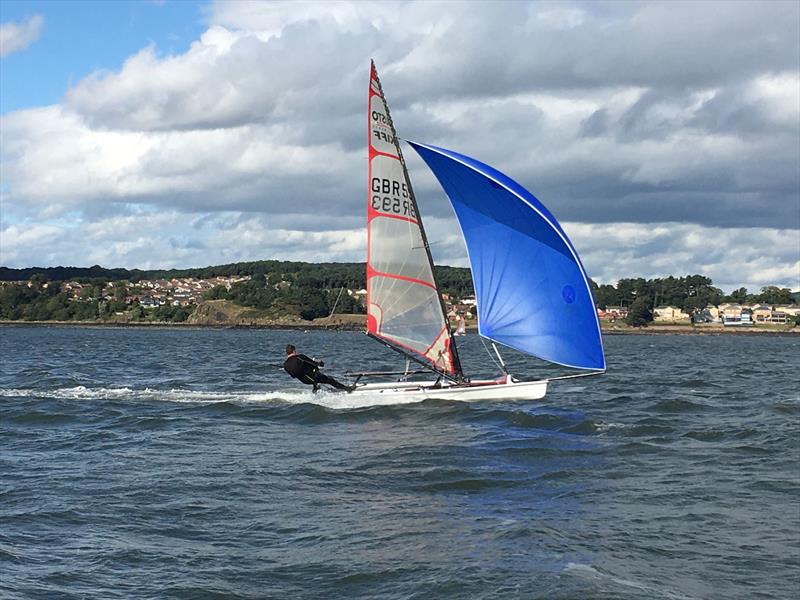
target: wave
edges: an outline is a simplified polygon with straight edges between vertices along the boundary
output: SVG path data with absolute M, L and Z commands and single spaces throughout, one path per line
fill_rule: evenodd
M 673 600 L 693 600 L 693 597 L 671 589 L 666 589 L 663 584 L 652 582 L 637 581 L 628 576 L 618 576 L 587 564 L 568 562 L 564 569 L 564 573 L 578 578 L 585 581 L 607 582 L 615 592 L 625 592 L 623 596 L 631 597 L 635 594 L 650 598 L 658 597 Z M 617 595 L 613 592 L 612 597 Z
M 314 404 L 330 409 L 354 409 L 368 407 L 418 403 L 425 399 L 421 397 L 389 397 L 351 396 L 346 394 L 321 390 L 316 393 L 304 390 L 260 391 L 216 391 L 181 389 L 169 389 L 117 387 L 97 387 L 76 386 L 71 387 L 48 389 L 0 389 L 0 397 L 13 397 L 83 401 L 90 400 L 95 401 L 148 402 L 168 402 L 194 404 L 212 404 L 231 403 L 239 405 L 280 404 Z

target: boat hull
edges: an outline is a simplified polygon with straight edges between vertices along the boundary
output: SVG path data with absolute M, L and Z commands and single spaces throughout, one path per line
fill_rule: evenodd
M 358 386 L 351 394 L 361 396 L 409 398 L 454 400 L 459 401 L 512 400 L 535 400 L 543 398 L 546 394 L 548 383 L 547 379 L 537 381 L 483 381 L 457 385 L 453 384 L 438 385 L 433 382 L 402 382 L 367 384 Z

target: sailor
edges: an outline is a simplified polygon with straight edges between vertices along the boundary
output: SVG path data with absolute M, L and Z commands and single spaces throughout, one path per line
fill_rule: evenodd
M 294 345 L 289 344 L 285 347 L 287 358 L 283 366 L 286 372 L 294 378 L 308 385 L 313 385 L 313 392 L 317 392 L 320 384 L 327 384 L 332 386 L 337 389 L 347 391 L 353 391 L 354 386 L 346 386 L 333 378 L 320 372 L 319 368 L 324 366 L 324 362 L 314 360 L 303 354 L 298 354 Z

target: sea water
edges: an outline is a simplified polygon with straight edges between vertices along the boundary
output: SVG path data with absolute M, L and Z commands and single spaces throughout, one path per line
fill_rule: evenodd
M 438 400 L 375 407 L 367 398 L 329 392 L 313 395 L 279 369 L 285 343 L 326 361 L 326 372 L 340 377 L 346 369 L 398 369 L 400 357 L 357 332 L 0 327 L 0 598 L 543 598 L 708 599 L 794 598 L 800 588 L 800 403 L 798 392 L 800 337 L 640 335 L 606 337 L 607 375 L 554 382 L 544 400 L 465 403 Z M 497 373 L 477 335 L 458 338 L 465 369 L 479 376 Z M 564 374 L 562 370 L 508 351 L 511 372 L 525 379 Z

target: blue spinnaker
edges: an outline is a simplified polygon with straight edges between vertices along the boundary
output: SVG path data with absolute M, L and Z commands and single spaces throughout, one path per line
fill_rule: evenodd
M 606 369 L 599 322 L 587 275 L 574 248 L 558 222 L 542 203 L 523 187 L 499 171 L 468 156 L 433 146 L 408 141 L 433 171 L 451 201 L 466 241 L 478 306 L 479 332 L 482 336 L 553 363 L 583 369 Z

